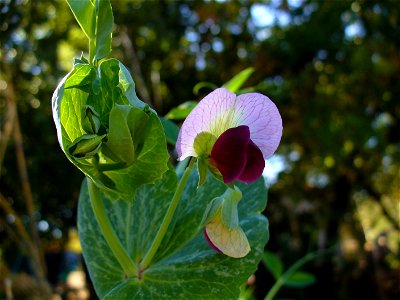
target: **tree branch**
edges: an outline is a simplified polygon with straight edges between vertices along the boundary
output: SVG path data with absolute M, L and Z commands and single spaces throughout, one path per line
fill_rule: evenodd
M 7 146 L 13 130 L 13 127 L 16 110 L 16 105 L 13 99 L 15 99 L 14 90 L 12 84 L 8 84 L 4 93 L 6 100 L 6 111 L 3 126 L 0 133 L 0 177 L 1 175 L 1 171 L 6 150 Z M 6 70 L 6 73 L 10 73 L 9 70 L 8 64 L 2 62 L 3 70 Z
M 140 63 L 135 50 L 127 32 L 127 28 L 124 26 L 120 26 L 119 35 L 123 49 L 125 50 L 125 54 L 129 61 L 131 62 L 130 67 L 133 71 L 133 75 L 138 92 L 143 101 L 153 107 L 149 91 L 146 86 L 140 66 Z

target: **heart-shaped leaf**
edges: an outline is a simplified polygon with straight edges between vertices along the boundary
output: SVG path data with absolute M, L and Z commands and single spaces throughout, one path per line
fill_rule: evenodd
M 193 171 L 184 192 L 171 225 L 153 261 L 147 269 L 140 271 L 137 277 L 125 278 L 124 272 L 103 238 L 92 210 L 86 182 L 83 183 L 79 200 L 78 223 L 83 252 L 93 282 L 98 296 L 104 299 L 237 299 L 239 295 L 239 288 L 256 269 L 262 257 L 264 247 L 268 239 L 268 221 L 261 213 L 266 204 L 266 190 L 262 179 L 249 185 L 241 184 L 239 186 L 243 194 L 243 198 L 238 205 L 240 224 L 248 238 L 251 250 L 248 255 L 241 259 L 232 258 L 216 252 L 207 243 L 199 226 L 208 203 L 225 191 L 225 186 L 209 176 L 203 186 L 196 189 L 198 181 L 197 172 Z M 129 202 L 119 200 L 111 203 L 102 193 L 108 215 L 116 234 L 134 262 L 139 263 L 152 243 L 172 197 L 177 184 L 175 172 L 167 171 L 161 180 L 151 185 L 144 185 L 137 191 L 135 201 Z

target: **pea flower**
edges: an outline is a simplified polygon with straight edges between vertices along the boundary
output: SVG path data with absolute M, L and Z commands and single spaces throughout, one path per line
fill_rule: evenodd
M 219 197 L 214 198 L 207 207 L 203 217 L 202 224 L 205 224 L 204 231 L 205 238 L 212 248 L 217 251 L 231 257 L 238 258 L 246 256 L 250 251 L 250 246 L 247 238 L 243 230 L 239 225 L 238 204 L 242 197 L 242 194 L 238 188 L 234 187 L 233 189 L 229 188 Z
M 267 97 L 258 93 L 248 93 L 237 96 L 224 88 L 218 88 L 202 99 L 185 120 L 180 130 L 176 145 L 179 161 L 191 156 L 199 158 L 199 162 L 203 160 L 209 169 L 217 178 L 221 178 L 227 184 L 236 180 L 248 183 L 255 181 L 260 177 L 265 166 L 265 159 L 273 155 L 279 144 L 282 133 L 282 120 L 276 105 Z

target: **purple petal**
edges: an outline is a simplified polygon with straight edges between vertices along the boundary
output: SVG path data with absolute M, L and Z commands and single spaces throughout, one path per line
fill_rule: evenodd
M 185 120 L 180 130 L 176 144 L 176 148 L 179 160 L 182 160 L 189 156 L 197 157 L 198 156 L 194 149 L 194 141 L 197 135 L 204 131 L 214 134 L 217 137 L 227 129 L 231 127 L 236 127 L 238 124 L 231 124 L 231 120 L 229 117 L 229 113 L 232 109 L 236 98 L 236 95 L 223 88 L 220 88 L 215 90 L 202 99 Z
M 221 173 L 225 183 L 229 183 L 238 178 L 243 171 L 246 165 L 246 157 L 248 145 L 250 141 L 250 132 L 248 126 L 238 126 L 238 127 L 227 129 L 216 141 L 211 152 L 211 162 Z
M 221 253 L 223 252 L 219 250 L 211 241 L 207 233 L 206 228 L 204 228 L 203 233 L 205 238 L 208 243 L 216 252 Z
M 250 135 L 252 140 L 262 152 L 264 159 L 266 159 L 271 156 L 276 150 L 279 144 L 282 134 L 282 120 L 279 112 L 275 104 L 267 97 L 258 93 L 248 93 L 237 96 L 235 103 L 235 109 L 240 116 L 239 119 L 239 125 L 247 125 L 250 129 Z
M 244 169 L 240 175 L 237 179 L 240 181 L 248 183 L 255 181 L 261 176 L 265 166 L 265 161 L 262 153 L 260 149 L 250 140 L 247 149 L 246 157 L 247 159 L 246 164 Z

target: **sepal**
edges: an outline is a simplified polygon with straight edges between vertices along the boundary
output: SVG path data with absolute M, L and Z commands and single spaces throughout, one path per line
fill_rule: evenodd
M 197 167 L 199 179 L 198 182 L 198 187 L 202 186 L 204 184 L 207 177 L 208 172 L 208 168 L 206 160 L 202 157 L 199 157 L 197 161 Z

